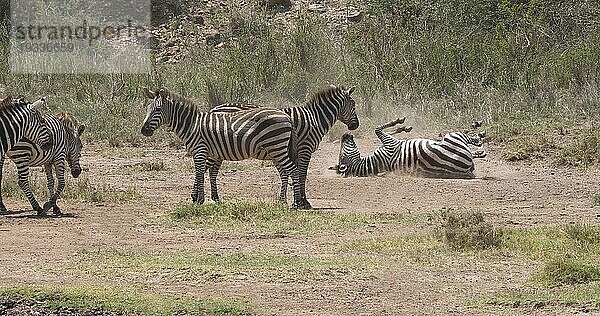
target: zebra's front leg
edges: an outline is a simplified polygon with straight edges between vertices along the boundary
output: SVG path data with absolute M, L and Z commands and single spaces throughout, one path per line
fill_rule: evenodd
M 19 175 L 18 185 L 26 196 L 32 207 L 34 211 L 36 211 L 37 215 L 44 216 L 46 215 L 46 213 L 36 200 L 31 190 L 29 182 L 29 167 L 25 166 L 23 169 L 18 171 Z
M 297 168 L 298 176 L 298 181 L 292 177 L 292 179 L 295 185 L 299 180 L 298 186 L 300 193 L 301 201 L 298 207 L 302 209 L 312 209 L 312 205 L 310 203 L 307 199 L 306 194 L 306 183 L 308 168 L 310 162 L 311 156 L 311 152 L 306 152 L 302 153 L 299 153 L 298 160 Z
M 2 189 L 1 191 L 2 185 L 3 167 L 5 158 L 4 157 L 0 157 L 0 213 L 6 213 L 7 211 L 7 209 L 2 200 Z
M 277 165 L 276 167 L 279 173 L 281 183 L 281 187 L 280 191 L 279 200 L 282 203 L 286 203 L 287 199 L 287 188 L 289 180 L 289 177 L 287 173 L 281 166 Z
M 208 169 L 211 189 L 211 199 L 215 202 L 220 202 L 220 199 L 218 194 L 217 179 L 218 173 L 222 163 L 222 160 L 215 160 L 211 158 L 208 158 L 206 168 Z
M 52 169 L 53 165 L 49 165 L 45 166 L 46 174 L 48 183 L 47 183 L 50 193 L 50 197 L 49 201 L 45 203 L 43 209 L 46 213 L 51 207 L 53 210 L 53 214 L 58 215 L 62 215 L 61 211 L 57 204 L 57 201 L 60 197 L 65 187 L 65 168 L 64 161 L 54 163 L 54 167 L 56 171 L 58 182 L 58 186 L 56 191 L 54 191 L 54 178 L 52 173 Z
M 192 202 L 199 205 L 203 204 L 205 199 L 204 194 L 204 175 L 206 168 L 206 160 L 207 154 L 203 151 L 194 154 L 195 176 L 194 184 L 192 190 L 191 196 L 192 198 Z

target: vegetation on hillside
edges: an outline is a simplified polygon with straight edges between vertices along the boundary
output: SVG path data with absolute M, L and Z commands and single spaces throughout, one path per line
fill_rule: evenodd
M 90 124 L 93 139 L 110 139 L 115 144 L 139 143 L 143 139 L 138 130 L 144 115 L 144 103 L 140 86 L 166 86 L 192 98 L 204 107 L 235 100 L 280 106 L 301 103 L 308 94 L 330 83 L 358 86 L 357 103 L 366 129 L 392 117 L 406 114 L 415 126 L 428 129 L 463 128 L 475 117 L 484 119 L 491 139 L 499 143 L 520 140 L 519 147 L 509 150 L 508 159 L 546 157 L 549 148 L 553 157 L 560 156 L 559 162 L 581 165 L 598 165 L 599 146 L 578 146 L 597 134 L 597 126 L 588 133 L 579 133 L 581 123 L 600 120 L 597 74 L 600 70 L 600 4 L 587 2 L 573 3 L 545 0 L 480 0 L 474 1 L 358 0 L 351 3 L 362 11 L 363 18 L 356 22 L 334 23 L 324 15 L 304 9 L 281 24 L 282 13 L 265 7 L 260 0 L 250 7 L 231 2 L 224 16 L 218 17 L 230 22 L 221 35 L 222 45 L 200 45 L 177 64 L 158 62 L 148 75 L 18 75 L 10 73 L 6 62 L 0 62 L 0 83 L 6 87 L 3 94 L 50 95 L 54 109 L 69 109 Z M 0 55 L 6 61 L 9 45 L 0 46 Z M 171 23 L 172 29 L 187 28 L 183 23 Z M 2 43 L 7 43 L 4 31 Z

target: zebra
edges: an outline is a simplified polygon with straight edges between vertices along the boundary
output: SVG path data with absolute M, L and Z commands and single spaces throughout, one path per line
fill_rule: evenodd
M 279 110 L 270 108 L 257 108 L 229 113 L 219 113 L 201 112 L 192 102 L 164 89 L 154 92 L 145 87 L 144 92 L 146 97 L 152 100 L 149 104 L 147 114 L 140 132 L 146 136 L 152 136 L 153 132 L 164 122 L 184 143 L 188 152 L 192 155 L 195 167 L 195 179 L 191 195 L 193 203 L 204 204 L 204 175 L 208 157 L 218 161 L 227 160 L 242 160 L 255 157 L 260 153 L 265 152 L 279 170 L 283 170 L 287 175 L 291 175 L 294 182 L 294 207 L 300 207 L 299 175 L 294 161 L 296 160 L 295 136 L 292 124 L 289 116 Z M 281 176 L 282 185 L 288 179 Z M 280 196 L 280 201 L 285 202 L 285 197 Z
M 302 106 L 283 108 L 282 111 L 289 115 L 293 123 L 297 138 L 297 147 L 298 157 L 297 164 L 300 180 L 300 188 L 303 208 L 312 208 L 306 197 L 305 187 L 308 168 L 312 155 L 317 149 L 324 136 L 338 119 L 342 121 L 351 131 L 359 128 L 359 121 L 355 109 L 355 102 L 350 95 L 355 91 L 355 87 L 345 88 L 332 85 L 312 95 Z M 209 159 L 208 166 L 211 185 L 211 199 L 219 201 L 216 184 L 216 179 L 222 160 L 214 159 Z M 209 111 L 213 113 L 223 112 L 227 113 L 239 110 L 246 110 L 257 107 L 253 105 L 248 105 L 234 103 L 217 106 Z M 287 179 L 282 184 L 280 196 L 285 196 L 287 188 Z M 263 160 L 268 158 L 264 151 L 255 157 Z M 281 176 L 286 177 L 285 173 Z
M 31 140 L 40 146 L 41 150 L 48 150 L 52 147 L 52 142 L 48 128 L 44 119 L 38 111 L 45 103 L 45 98 L 42 98 L 32 103 L 28 102 L 23 98 L 15 98 L 10 96 L 0 101 L 0 157 L 2 157 L 19 141 L 24 138 Z
M 473 158 L 482 158 L 486 156 L 485 150 L 470 151 L 468 145 L 483 146 L 480 137 L 474 137 L 462 132 L 454 132 L 446 134 L 441 141 L 426 139 L 398 139 L 387 133 L 383 132 L 384 129 L 404 123 L 405 117 L 376 127 L 375 132 L 382 145 L 368 156 L 362 158 L 352 135 L 347 133 L 342 136 L 341 141 L 338 165 L 330 168 L 345 177 L 350 176 L 357 176 L 361 177 L 375 175 L 381 172 L 392 171 L 402 171 L 407 173 L 436 178 L 456 178 L 471 179 L 475 178 Z M 408 132 L 413 128 L 401 126 L 395 132 Z
M 76 123 L 68 114 L 63 112 L 55 116 L 49 115 L 43 115 L 52 136 L 52 147 L 46 151 L 42 150 L 38 145 L 25 139 L 15 144 L 7 155 L 16 165 L 18 173 L 18 184 L 28 199 L 34 211 L 41 216 L 45 215 L 51 207 L 55 215 L 62 215 L 57 203 L 65 187 L 65 161 L 69 166 L 73 177 L 78 178 L 81 173 L 81 167 L 79 162 L 83 145 L 81 141 L 81 136 L 85 129 L 85 125 L 79 125 L 76 130 Z M 30 188 L 29 181 L 29 168 L 43 166 L 47 177 L 47 186 L 50 193 L 50 200 L 45 203 L 43 209 L 38 203 Z M 2 168 L 5 159 L 3 155 L 0 159 L 0 184 L 2 180 Z M 54 191 L 54 182 L 53 167 L 56 172 L 58 187 Z M 2 201 L 1 192 L 0 193 L 0 211 L 6 212 L 6 208 Z

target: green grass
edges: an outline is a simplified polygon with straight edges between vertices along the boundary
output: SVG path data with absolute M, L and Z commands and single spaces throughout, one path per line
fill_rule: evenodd
M 441 257 L 448 254 L 448 248 L 431 233 L 410 234 L 405 236 L 379 237 L 367 238 L 341 242 L 336 245 L 336 251 L 343 253 L 347 253 L 365 257 L 373 257 L 378 258 L 387 263 L 393 265 L 404 263 L 414 263 L 427 265 L 441 262 Z
M 559 258 L 553 259 L 545 263 L 543 269 L 538 273 L 536 277 L 538 280 L 551 286 L 562 285 L 583 284 L 596 281 L 600 281 L 600 265 L 597 263 L 585 263 L 580 259 L 566 256 Z
M 484 303 L 490 305 L 497 305 L 515 307 L 529 307 L 551 305 L 579 306 L 588 305 L 593 308 L 600 308 L 600 282 L 593 282 L 593 283 L 559 287 L 535 287 L 510 291 L 494 295 L 490 298 L 484 300 Z
M 282 234 L 310 234 L 323 232 L 340 231 L 364 227 L 374 224 L 389 224 L 413 222 L 420 220 L 414 216 L 396 213 L 344 214 L 340 214 L 335 211 L 313 211 L 295 210 L 283 204 L 275 203 L 236 201 L 225 201 L 221 203 L 204 204 L 200 206 L 185 204 L 178 205 L 167 217 L 166 222 L 171 224 L 187 226 L 205 230 L 243 232 L 252 232 Z
M 600 166 L 600 126 L 595 126 L 581 132 L 576 135 L 574 140 L 558 152 L 559 162 L 565 165 L 576 166 Z
M 140 195 L 134 187 L 118 188 L 106 183 L 93 183 L 90 178 L 86 176 L 85 172 L 77 179 L 72 179 L 68 173 L 65 178 L 65 188 L 61 197 L 63 199 L 92 203 L 116 203 L 125 202 L 138 199 Z M 35 171 L 30 174 L 29 184 L 31 189 L 39 203 L 42 204 L 49 198 L 45 175 L 41 172 Z M 17 199 L 26 199 L 26 198 L 18 184 L 16 175 L 14 171 L 4 173 L 2 183 L 2 191 L 3 197 L 9 197 Z M 55 189 L 57 184 L 55 181 Z
M 502 241 L 503 230 L 485 222 L 483 214 L 479 212 L 461 213 L 457 213 L 453 211 L 445 211 L 440 214 L 440 226 L 437 231 L 443 241 L 452 248 L 458 250 L 486 249 L 490 248 L 499 247 Z
M 33 300 L 43 302 L 49 309 L 69 308 L 86 311 L 87 310 L 100 309 L 113 312 L 133 313 L 144 316 L 166 316 L 178 314 L 195 315 L 244 315 L 251 314 L 251 308 L 248 302 L 240 300 L 212 298 L 199 299 L 183 296 L 147 294 L 131 289 L 112 287 L 94 287 L 88 286 L 84 287 L 64 286 L 19 286 L 15 287 L 0 287 L 0 299 L 16 299 Z
M 592 202 L 594 206 L 600 206 L 600 193 L 595 193 L 597 194 L 594 194 L 592 198 Z
M 514 307 L 525 306 L 541 306 L 550 304 L 571 305 L 591 305 L 600 308 L 600 242 L 600 232 L 598 227 L 587 224 L 571 224 L 560 227 L 549 227 L 518 229 L 506 229 L 500 254 L 522 257 L 532 261 L 531 265 L 538 268 L 529 281 L 514 290 L 499 292 L 484 300 L 484 304 L 495 305 L 506 305 Z
M 174 282 L 192 281 L 196 282 L 201 280 L 212 281 L 243 276 L 255 279 L 303 282 L 311 280 L 325 280 L 367 268 L 367 262 L 352 258 L 323 258 L 295 255 L 282 255 L 257 252 L 240 252 L 225 254 L 200 254 L 185 252 L 157 253 L 145 252 L 130 252 L 114 250 L 100 251 L 88 251 L 84 250 L 80 254 L 78 261 L 75 265 L 77 273 L 83 273 L 89 276 L 98 276 L 112 280 L 143 282 L 165 281 Z

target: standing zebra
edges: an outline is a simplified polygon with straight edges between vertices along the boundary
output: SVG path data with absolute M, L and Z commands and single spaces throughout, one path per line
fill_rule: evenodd
M 45 120 L 38 111 L 45 103 L 45 99 L 43 98 L 33 103 L 29 103 L 22 98 L 14 98 L 10 96 L 0 101 L 0 157 L 2 157 L 19 141 L 23 138 L 33 141 L 40 146 L 42 150 L 48 150 L 52 145 L 51 138 Z
M 294 206 L 299 206 L 300 201 L 299 176 L 294 162 L 296 158 L 294 133 L 292 124 L 289 116 L 279 110 L 268 108 L 258 108 L 230 113 L 212 113 L 202 112 L 190 101 L 184 99 L 179 96 L 164 89 L 154 92 L 145 88 L 145 96 L 151 99 L 141 132 L 144 136 L 151 136 L 156 129 L 163 123 L 173 130 L 184 143 L 189 153 L 193 156 L 195 168 L 195 179 L 192 191 L 192 202 L 199 204 L 204 203 L 204 175 L 206 168 L 206 160 L 210 157 L 218 161 L 227 160 L 242 160 L 255 157 L 260 153 L 265 152 L 279 170 L 284 170 L 286 174 L 292 175 L 294 183 Z M 280 200 L 286 201 L 280 195 Z M 287 180 L 282 177 L 281 181 Z
M 459 178 L 470 179 L 475 178 L 473 158 L 483 158 L 486 154 L 482 149 L 472 153 L 469 149 L 468 145 L 482 146 L 481 139 L 477 137 L 473 137 L 461 132 L 454 132 L 445 135 L 441 141 L 426 139 L 397 139 L 382 130 L 405 122 L 403 118 L 378 126 L 375 131 L 383 145 L 368 156 L 362 158 L 352 135 L 346 133 L 342 136 L 340 153 L 338 165 L 330 168 L 335 170 L 344 177 L 351 176 L 368 176 L 387 171 L 402 171 L 427 177 L 444 178 Z M 410 131 L 410 127 L 401 126 L 395 132 Z
M 332 85 L 320 91 L 311 96 L 307 102 L 301 106 L 282 109 L 292 120 L 297 138 L 297 148 L 298 156 L 297 165 L 300 181 L 300 188 L 303 208 L 312 208 L 306 197 L 305 187 L 308 168 L 312 155 L 317 149 L 323 137 L 338 119 L 346 124 L 349 130 L 356 130 L 359 126 L 359 120 L 355 111 L 355 102 L 350 95 L 354 92 L 355 86 L 348 89 Z M 211 184 L 211 198 L 217 202 L 218 198 L 216 183 L 216 179 L 222 160 L 210 159 L 208 164 Z M 230 104 L 224 104 L 211 109 L 211 113 L 230 112 L 237 110 L 245 110 L 256 107 L 252 105 Z M 285 197 L 287 188 L 287 178 L 282 182 L 281 195 Z M 256 158 L 261 159 L 267 159 L 266 152 L 262 151 Z M 279 170 L 282 177 L 286 177 L 281 170 Z
M 65 161 L 69 164 L 72 176 L 77 179 L 81 172 L 79 161 L 81 155 L 82 145 L 80 137 L 85 130 L 85 126 L 81 125 L 75 130 L 75 121 L 66 113 L 61 113 L 56 116 L 45 115 L 44 118 L 51 133 L 52 139 L 52 147 L 46 151 L 42 150 L 38 145 L 25 139 L 15 144 L 11 150 L 7 152 L 8 157 L 15 163 L 18 173 L 18 184 L 28 199 L 33 209 L 39 215 L 45 215 L 50 208 L 53 208 L 53 213 L 57 215 L 61 214 L 60 208 L 56 204 L 65 187 Z M 29 183 L 29 167 L 44 166 L 47 178 L 47 186 L 50 193 L 50 197 L 49 201 L 45 203 L 43 209 L 39 204 L 32 192 Z M 56 192 L 54 190 L 54 183 L 53 166 L 56 172 L 58 185 Z M 5 158 L 4 156 L 0 158 L 0 185 L 2 180 L 2 168 Z M 6 212 L 6 208 L 2 201 L 1 192 L 0 193 L 0 211 Z

